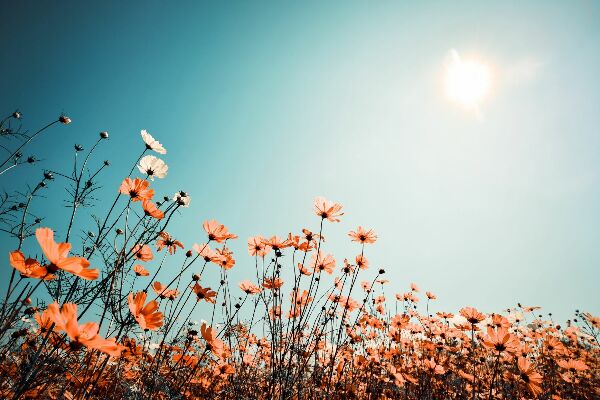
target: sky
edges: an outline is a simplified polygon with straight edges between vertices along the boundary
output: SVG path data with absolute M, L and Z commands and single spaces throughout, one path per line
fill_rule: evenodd
M 571 317 L 575 308 L 600 314 L 599 281 L 600 165 L 598 161 L 600 113 L 600 80 L 600 3 L 589 1 L 334 2 L 172 2 L 146 1 L 89 3 L 73 1 L 55 3 L 36 1 L 5 4 L 0 32 L 1 49 L 0 111 L 6 115 L 18 108 L 24 115 L 23 126 L 33 130 L 64 112 L 72 118 L 73 124 L 54 127 L 28 149 L 43 161 L 36 167 L 25 167 L 8 174 L 0 184 L 2 190 L 10 190 L 38 180 L 40 168 L 69 169 L 75 142 L 89 149 L 100 131 L 108 131 L 111 139 L 99 149 L 96 165 L 109 158 L 112 165 L 102 178 L 103 190 L 111 198 L 143 147 L 138 133 L 145 128 L 167 147 L 168 178 L 152 185 L 163 195 L 183 189 L 192 196 L 192 205 L 176 218 L 170 231 L 188 247 L 203 240 L 202 221 L 216 218 L 241 237 L 232 247 L 238 260 L 231 280 L 251 278 L 254 260 L 246 254 L 246 238 L 255 234 L 284 236 L 305 227 L 316 230 L 320 221 L 311 208 L 314 197 L 323 196 L 345 205 L 342 223 L 325 225 L 326 252 L 332 252 L 339 263 L 361 251 L 345 234 L 359 225 L 374 229 L 380 238 L 366 253 L 374 268 L 385 267 L 389 293 L 405 293 L 412 281 L 439 296 L 434 309 L 455 311 L 468 304 L 490 313 L 521 304 L 541 306 L 561 321 Z M 452 49 L 462 56 L 484 60 L 493 73 L 491 92 L 474 112 L 449 101 L 443 90 L 444 69 Z M 61 231 L 64 189 L 54 182 L 38 210 L 57 209 L 44 221 Z M 78 221 L 83 231 L 91 221 L 85 211 Z M 15 246 L 3 238 L 2 251 L 8 252 Z M 5 278 L 11 269 L 4 264 L 0 272 Z M 104 203 L 86 212 L 101 213 Z

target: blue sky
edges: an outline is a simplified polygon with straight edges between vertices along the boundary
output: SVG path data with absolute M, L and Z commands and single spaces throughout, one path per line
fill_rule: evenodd
M 147 129 L 168 148 L 169 178 L 154 185 L 160 194 L 183 189 L 192 195 L 192 205 L 174 224 L 170 231 L 187 245 L 202 241 L 201 221 L 215 217 L 242 238 L 233 248 L 238 260 L 233 280 L 251 277 L 252 259 L 245 254 L 245 239 L 254 234 L 272 235 L 318 227 L 318 219 L 312 213 L 312 199 L 320 194 L 345 205 L 343 223 L 326 226 L 327 248 L 340 261 L 358 252 L 345 235 L 359 224 L 376 229 L 381 239 L 367 251 L 372 265 L 386 267 L 392 293 L 406 291 L 411 281 L 438 294 L 440 309 L 454 310 L 470 304 L 490 313 L 516 304 L 539 305 L 564 320 L 577 308 L 599 314 L 598 282 L 600 207 L 599 123 L 600 5 L 590 1 L 564 2 L 238 2 L 106 2 L 97 4 L 30 2 L 5 5 L 0 37 L 3 54 L 0 107 L 4 114 L 19 108 L 25 115 L 24 125 L 31 129 L 65 112 L 74 120 L 70 126 L 55 128 L 30 147 L 47 168 L 59 169 L 75 142 L 89 148 L 99 131 L 107 130 L 112 135 L 98 155 L 113 164 L 103 179 L 104 189 L 111 197 L 140 150 L 139 129 Z M 476 115 L 447 101 L 440 86 L 445 62 L 450 50 L 485 60 L 494 70 L 493 90 Z M 40 170 L 23 168 L 2 182 L 3 188 L 20 187 Z M 49 190 L 47 204 L 61 207 L 59 184 Z M 48 218 L 58 231 L 59 217 Z

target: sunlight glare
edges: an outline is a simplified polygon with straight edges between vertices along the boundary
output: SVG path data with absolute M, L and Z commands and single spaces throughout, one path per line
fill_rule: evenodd
M 490 67 L 478 59 L 461 59 L 456 51 L 452 49 L 452 59 L 448 64 L 445 71 L 444 82 L 445 93 L 449 100 L 459 104 L 466 108 L 472 109 L 477 107 L 485 98 L 490 92 L 492 79 Z

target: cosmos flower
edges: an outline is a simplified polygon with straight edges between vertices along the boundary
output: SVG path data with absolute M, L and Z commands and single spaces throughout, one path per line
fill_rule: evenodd
M 505 328 L 501 328 L 495 331 L 492 327 L 488 327 L 488 334 L 484 337 L 483 341 L 483 345 L 494 350 L 498 352 L 498 353 L 503 352 L 515 353 L 517 351 L 519 343 L 516 337 L 509 333 Z
M 40 265 L 40 264 L 37 260 L 30 258 L 25 259 L 24 255 L 20 250 L 16 250 L 9 253 L 9 261 L 12 267 L 19 271 L 20 275 L 24 277 L 42 279 L 47 280 L 52 280 L 55 276 L 49 272 L 47 268 Z
M 206 342 L 206 349 L 210 351 L 218 357 L 220 358 L 223 354 L 225 349 L 225 343 L 217 338 L 217 332 L 211 327 L 206 325 L 206 323 L 203 323 L 200 329 L 202 337 Z
M 323 219 L 326 219 L 332 222 L 340 222 L 340 218 L 336 218 L 345 214 L 341 212 L 342 205 L 329 201 L 322 197 L 317 197 L 314 202 L 315 214 Z
M 436 363 L 433 357 L 428 360 L 426 358 L 423 362 L 426 368 L 432 373 L 441 375 L 445 373 L 445 369 L 441 365 L 437 364 Z
M 284 283 L 282 279 L 278 278 L 268 279 L 270 278 L 265 278 L 263 281 L 262 286 L 268 289 L 272 290 L 281 288 L 283 284 Z
M 211 287 L 204 288 L 197 283 L 195 283 L 192 287 L 193 292 L 195 293 L 197 297 L 197 301 L 205 300 L 207 302 L 215 304 L 216 302 L 216 297 L 217 293 L 210 288 Z
M 245 280 L 239 284 L 240 289 L 246 293 L 247 294 L 257 294 L 261 292 L 261 290 L 258 286 L 247 280 Z
M 129 195 L 132 201 L 137 202 L 135 201 L 151 200 L 154 195 L 154 190 L 149 188 L 149 182 L 145 180 L 138 178 L 133 179 L 129 178 L 125 178 L 120 187 L 119 192 L 122 194 Z
M 485 315 L 481 313 L 474 308 L 472 307 L 465 307 L 460 310 L 460 315 L 464 317 L 468 322 L 472 324 L 476 324 L 480 322 L 485 319 Z
M 221 243 L 229 239 L 233 239 L 237 238 L 237 235 L 230 233 L 226 227 L 222 224 L 220 224 L 215 220 L 208 220 L 204 222 L 203 227 L 206 232 L 208 236 L 209 241 L 215 240 L 217 243 Z
M 164 212 L 157 207 L 152 201 L 148 200 L 142 200 L 142 205 L 145 215 L 160 220 L 164 218 Z
M 267 244 L 265 244 L 265 239 L 261 236 L 256 236 L 248 238 L 248 251 L 250 256 L 254 256 L 265 257 L 269 252 L 272 248 Z
M 145 330 L 156 330 L 163 325 L 163 313 L 158 311 L 158 301 L 153 300 L 144 305 L 147 296 L 147 292 L 139 292 L 135 294 L 131 293 L 128 296 L 128 304 L 131 312 L 141 328 Z
M 355 231 L 351 231 L 347 234 L 352 240 L 354 242 L 365 244 L 371 244 L 376 242 L 377 236 L 372 229 L 368 230 L 368 231 L 361 226 L 359 226 Z
M 324 271 L 331 275 L 336 264 L 335 258 L 334 260 L 333 255 L 329 254 L 325 256 L 320 252 L 319 252 L 312 255 L 311 266 L 315 272 L 320 272 Z
M 221 262 L 226 258 L 210 248 L 209 244 L 200 245 L 196 243 L 192 247 L 198 254 L 199 256 L 203 258 L 205 262 L 212 262 L 221 265 Z
M 161 143 L 154 139 L 150 133 L 149 133 L 145 130 L 141 130 L 140 134 L 145 144 L 147 149 L 155 151 L 157 153 L 162 154 L 166 154 L 167 152 L 165 148 L 161 145 Z
M 112 356 L 119 357 L 124 347 L 117 344 L 115 339 L 105 339 L 98 335 L 99 329 L 99 325 L 94 322 L 89 322 L 80 325 L 77 320 L 77 305 L 72 303 L 65 303 L 60 310 L 58 303 L 55 302 L 49 305 L 47 309 L 50 317 L 55 324 L 55 329 L 59 331 L 65 331 L 71 340 L 70 349 L 76 349 L 83 346 L 103 352 Z
M 520 376 L 521 380 L 525 383 L 531 392 L 536 396 L 542 393 L 541 384 L 542 380 L 542 376 L 536 372 L 531 362 L 523 357 L 519 357 L 517 362 L 518 368 L 520 372 Z
M 149 276 L 149 272 L 142 266 L 138 264 L 135 264 L 132 269 L 137 276 Z
M 178 191 L 173 197 L 173 201 L 174 201 L 180 206 L 185 208 L 189 207 L 189 206 L 191 202 L 191 198 L 187 193 L 183 191 Z
M 166 247 L 171 255 L 176 253 L 177 247 L 183 249 L 185 245 L 179 241 L 174 239 L 169 233 L 165 232 L 159 232 L 159 238 L 156 243 L 157 251 L 162 251 L 162 249 Z
M 169 288 L 158 281 L 155 281 L 152 285 L 152 287 L 156 294 L 161 298 L 166 298 L 170 300 L 173 300 L 178 297 L 179 293 L 179 291 L 175 289 L 169 289 Z
M 82 257 L 68 257 L 68 254 L 71 249 L 71 243 L 56 243 L 54 240 L 54 232 L 49 228 L 37 228 L 35 235 L 37 240 L 46 258 L 50 262 L 45 267 L 49 273 L 55 273 L 60 269 L 71 273 L 81 278 L 88 280 L 94 280 L 98 278 L 99 274 L 99 269 L 89 269 L 90 263 L 88 260 Z
M 363 270 L 367 269 L 369 265 L 369 261 L 368 260 L 364 255 L 360 254 L 356 256 L 355 261 L 357 266 L 362 270 Z
M 153 254 L 151 248 L 147 245 L 136 244 L 136 245 L 132 247 L 131 252 L 131 254 L 133 254 L 135 258 L 141 261 L 145 262 L 149 261 L 153 259 Z
M 168 169 L 168 165 L 162 160 L 155 156 L 151 155 L 147 155 L 142 158 L 139 163 L 138 168 L 142 174 L 146 174 L 153 181 L 155 177 L 162 179 L 167 175 Z

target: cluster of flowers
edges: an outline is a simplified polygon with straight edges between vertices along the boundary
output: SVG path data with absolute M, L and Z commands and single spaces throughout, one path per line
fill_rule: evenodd
M 44 257 L 26 257 L 24 233 L 20 235 L 18 248 L 8 254 L 13 271 L 0 314 L 0 397 L 9 399 L 30 398 L 69 399 L 177 398 L 204 399 L 276 398 L 481 399 L 591 399 L 600 397 L 600 348 L 598 341 L 600 318 L 581 312 L 563 327 L 534 313 L 540 308 L 522 306 L 488 315 L 468 306 L 455 313 L 430 311 L 437 296 L 427 291 L 422 303 L 417 285 L 388 299 L 385 293 L 390 284 L 383 276 L 386 270 L 371 267 L 365 250 L 378 239 L 374 231 L 360 226 L 347 234 L 357 246 L 357 255 L 340 263 L 324 249 L 326 224 L 340 222 L 343 206 L 320 197 L 313 202 L 319 230 L 301 229 L 301 233 L 267 237 L 251 236 L 246 243 L 254 268 L 239 272 L 252 278 L 232 284 L 231 270 L 237 263 L 229 244 L 238 237 L 214 219 L 203 222 L 204 240 L 187 248 L 165 230 L 173 214 L 191 203 L 185 191 L 155 202 L 150 180 L 166 177 L 168 166 L 160 159 L 145 152 L 167 153 L 163 146 L 146 131 L 141 132 L 145 150 L 135 163 L 144 177 L 125 177 L 107 217 L 83 240 L 80 254 L 71 256 L 72 244 L 56 242 L 54 229 L 38 226 L 33 233 Z M 214 268 L 221 276 L 215 284 L 205 283 L 205 268 Z M 181 261 L 179 270 L 162 268 L 167 262 Z M 156 279 L 160 271 L 170 279 L 165 285 Z M 207 319 L 197 323 L 190 318 L 199 312 Z M 79 322 L 92 314 L 96 315 L 95 322 Z M 358 277 L 375 270 L 371 280 Z M 72 227 L 76 206 L 66 232 Z M 49 296 L 47 305 L 40 300 Z

